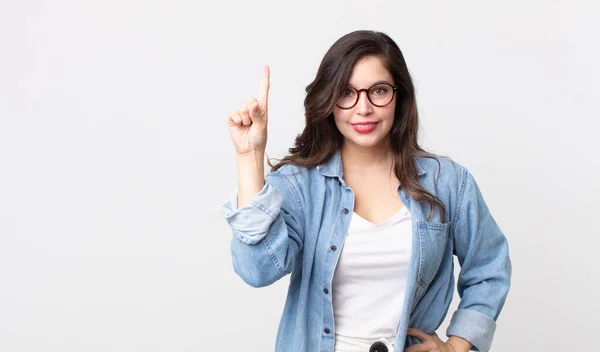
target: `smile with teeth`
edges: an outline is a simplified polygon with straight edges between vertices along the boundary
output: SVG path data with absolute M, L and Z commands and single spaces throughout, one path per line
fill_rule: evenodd
M 368 124 L 353 124 L 353 126 L 359 129 L 365 129 L 370 128 L 376 125 L 376 123 L 372 123 Z

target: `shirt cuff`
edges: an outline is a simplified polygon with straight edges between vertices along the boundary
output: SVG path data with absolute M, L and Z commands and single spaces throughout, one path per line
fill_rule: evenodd
M 283 200 L 281 195 L 275 187 L 265 182 L 265 184 L 259 192 L 248 204 L 241 208 L 237 208 L 237 200 L 239 188 L 235 188 L 228 200 L 221 205 L 221 213 L 225 218 L 233 233 L 239 240 L 247 244 L 256 244 L 266 236 L 271 225 L 280 212 Z
M 477 351 L 485 352 L 489 351 L 495 330 L 496 330 L 496 323 L 493 319 L 482 313 L 469 309 L 459 309 L 454 312 L 446 334 L 449 337 L 453 335 L 463 338 L 470 342 L 473 346 L 472 350 Z

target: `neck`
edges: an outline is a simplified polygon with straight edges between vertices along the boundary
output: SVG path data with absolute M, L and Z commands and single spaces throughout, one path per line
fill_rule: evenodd
M 394 161 L 393 155 L 389 145 L 383 144 L 367 148 L 359 147 L 355 145 L 344 143 L 341 148 L 341 155 L 344 169 L 349 170 L 371 170 L 384 167 L 390 169 Z

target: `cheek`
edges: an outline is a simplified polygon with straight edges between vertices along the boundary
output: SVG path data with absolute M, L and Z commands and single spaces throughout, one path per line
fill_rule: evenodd
M 334 110 L 333 114 L 335 123 L 339 126 L 341 124 L 343 124 L 349 121 L 350 115 L 348 114 L 344 111 L 337 109 L 338 110 Z
M 388 108 L 389 108 L 387 112 L 392 119 L 394 118 L 396 108 L 395 103 L 394 101 L 393 103 L 388 106 Z
M 387 119 L 390 123 L 394 123 L 393 122 L 395 118 L 395 109 L 393 106 L 387 113 L 386 115 Z

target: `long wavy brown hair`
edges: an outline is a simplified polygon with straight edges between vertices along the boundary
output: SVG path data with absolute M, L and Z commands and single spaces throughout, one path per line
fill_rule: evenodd
M 394 121 L 389 135 L 391 148 L 394 156 L 394 171 L 404 191 L 414 199 L 430 204 L 429 221 L 435 209 L 440 210 L 442 222 L 446 222 L 446 210 L 442 201 L 434 195 L 426 191 L 419 183 L 414 157 L 420 156 L 436 160 L 440 171 L 439 161 L 418 145 L 418 114 L 414 86 L 403 55 L 397 44 L 386 33 L 364 30 L 359 30 L 344 35 L 333 44 L 323 58 L 315 78 L 306 88 L 306 96 L 304 101 L 306 125 L 303 131 L 295 138 L 295 146 L 289 149 L 290 154 L 282 158 L 275 166 L 267 159 L 272 172 L 287 164 L 311 168 L 328 161 L 343 144 L 343 136 L 336 126 L 333 115 L 334 106 L 347 85 L 355 63 L 366 56 L 377 56 L 391 74 L 395 83 L 398 87 Z

